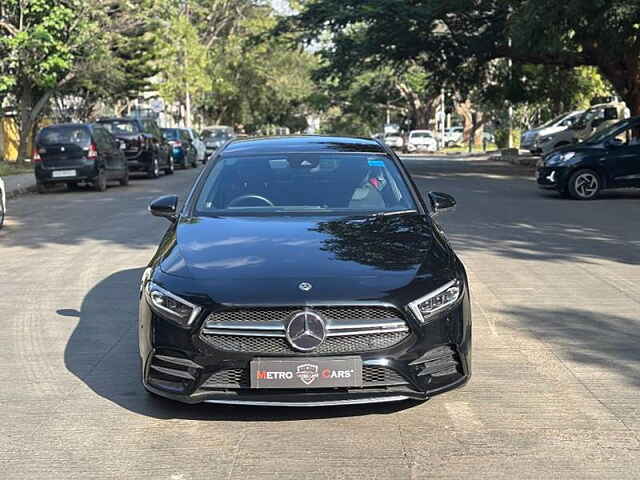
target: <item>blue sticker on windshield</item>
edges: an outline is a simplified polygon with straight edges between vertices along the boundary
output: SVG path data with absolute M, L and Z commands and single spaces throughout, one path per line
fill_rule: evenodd
M 368 160 L 368 164 L 369 166 L 378 167 L 384 167 L 385 165 L 384 161 L 380 160 Z

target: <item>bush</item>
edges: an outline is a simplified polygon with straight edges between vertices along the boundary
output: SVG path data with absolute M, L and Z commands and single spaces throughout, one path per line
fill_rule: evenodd
M 498 128 L 495 133 L 495 139 L 497 147 L 501 149 L 508 147 L 508 128 Z M 517 129 L 512 129 L 512 142 L 513 148 L 518 148 L 520 144 L 521 131 Z

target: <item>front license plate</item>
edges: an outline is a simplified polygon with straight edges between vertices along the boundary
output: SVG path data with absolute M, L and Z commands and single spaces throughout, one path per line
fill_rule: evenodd
M 55 178 L 64 177 L 71 177 L 76 176 L 76 170 L 58 170 L 52 172 L 52 176 Z
M 362 387 L 362 361 L 360 357 L 320 357 L 318 358 L 282 359 L 258 358 L 250 362 L 251 388 L 262 389 L 295 389 L 349 387 Z

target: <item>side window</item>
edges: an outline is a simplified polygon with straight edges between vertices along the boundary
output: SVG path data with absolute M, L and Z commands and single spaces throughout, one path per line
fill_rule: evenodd
M 190 138 L 187 132 L 188 131 L 182 130 L 180 132 L 180 136 L 181 140 L 185 142 L 189 142 L 190 140 Z
M 640 145 L 640 128 L 636 126 L 637 127 L 631 127 L 624 130 L 615 135 L 614 140 L 618 145 L 632 146 L 636 146 Z

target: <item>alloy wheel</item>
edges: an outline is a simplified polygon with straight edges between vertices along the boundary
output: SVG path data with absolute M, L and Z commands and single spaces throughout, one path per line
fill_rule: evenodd
M 579 196 L 586 199 L 591 198 L 598 192 L 599 188 L 599 181 L 596 175 L 590 172 L 584 172 L 577 176 L 574 181 L 574 186 L 576 194 Z

